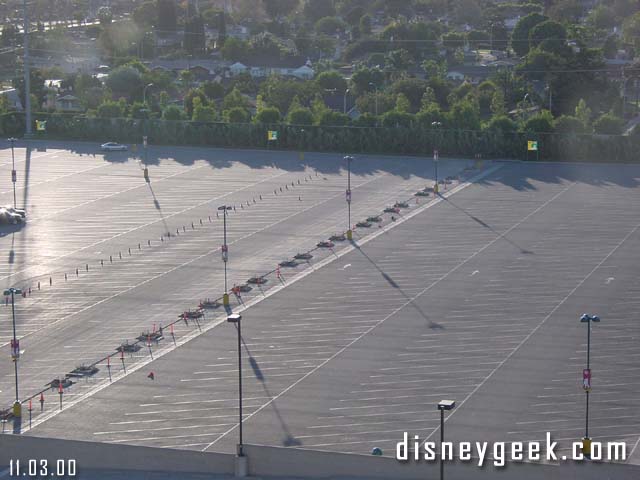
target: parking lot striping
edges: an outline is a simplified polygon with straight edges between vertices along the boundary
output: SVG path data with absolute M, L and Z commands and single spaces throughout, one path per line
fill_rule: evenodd
M 163 431 L 172 430 L 191 429 L 204 428 L 219 427 L 223 427 L 231 425 L 231 423 L 222 423 L 220 424 L 205 424 L 187 425 L 175 426 L 137 429 L 123 430 L 113 431 L 93 432 L 94 435 L 103 435 L 122 434 L 139 433 L 144 432 Z M 180 419 L 181 421 L 184 419 Z
M 580 421 L 584 419 L 581 411 L 577 417 L 561 419 L 538 420 L 534 421 L 516 422 L 516 425 L 536 424 L 543 423 L 550 423 L 571 422 Z M 610 420 L 626 418 L 638 418 L 638 415 L 625 415 L 623 416 L 595 417 L 590 417 L 590 421 L 605 420 Z
M 349 246 L 315 264 L 311 264 L 311 268 L 301 272 L 291 279 L 287 284 L 276 286 L 267 291 L 263 297 L 254 297 L 236 310 L 241 312 L 277 293 L 287 286 L 301 280 L 319 269 L 352 251 L 359 245 L 363 245 L 428 209 L 461 190 L 496 171 L 503 166 L 499 164 L 487 169 L 465 182 L 450 190 L 441 197 L 423 205 L 403 216 L 396 221 L 361 239 L 358 244 Z M 41 416 L 33 422 L 33 428 L 63 411 L 72 407 L 79 402 L 94 395 L 111 384 L 105 378 L 101 383 L 72 401 L 68 401 L 61 410 L 55 410 Z M 157 350 L 155 354 L 155 359 L 159 358 L 224 322 L 224 319 L 215 320 L 200 331 L 194 331 L 180 339 L 176 345 L 169 345 Z M 356 339 L 343 348 L 335 355 L 318 366 L 291 385 L 277 396 L 271 399 L 250 416 L 254 415 L 292 388 L 305 378 L 317 370 L 357 340 Z M 126 373 L 121 372 L 113 377 L 114 382 L 131 374 L 153 361 L 151 357 L 146 357 L 140 361 L 129 367 Z M 205 450 L 222 438 L 236 427 L 233 427 L 205 448 Z M 175 266 L 172 271 L 180 268 Z M 147 283 L 152 280 L 148 280 L 142 283 Z M 188 264 L 196 260 L 192 259 Z M 404 307 L 400 306 L 396 311 Z M 372 329 L 380 323 L 379 321 Z

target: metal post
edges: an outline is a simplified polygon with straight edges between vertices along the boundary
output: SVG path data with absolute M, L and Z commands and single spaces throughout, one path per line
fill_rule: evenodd
M 589 438 L 589 424 L 588 420 L 589 416 L 589 389 L 586 392 L 586 399 L 585 422 L 585 438 Z M 588 332 L 587 339 L 588 340 L 587 347 L 587 369 L 591 368 L 590 367 L 590 342 L 591 322 L 590 319 L 587 323 L 587 328 Z
M 14 346 L 17 342 L 16 328 L 15 313 L 15 293 L 14 289 L 11 289 L 12 305 L 12 318 L 13 334 Z M 19 390 L 18 367 L 18 359 L 17 356 L 14 360 L 15 378 L 15 400 L 17 404 L 19 401 Z
M 26 128 L 25 132 L 28 137 L 32 134 L 31 119 L 30 79 L 29 62 L 29 24 L 27 6 L 27 0 L 23 0 L 24 38 L 24 61 L 23 59 L 24 67 L 25 97 Z
M 227 210 L 225 205 L 223 212 L 223 244 L 226 251 L 227 248 L 227 241 L 226 222 Z M 224 265 L 224 293 L 226 294 L 228 293 L 227 284 L 227 257 L 225 256 L 223 261 Z
M 351 184 L 350 180 L 351 172 L 350 165 L 351 167 L 351 157 L 348 157 L 348 162 L 347 160 L 348 166 L 348 188 L 349 194 L 351 191 Z M 349 197 L 348 206 L 348 230 L 351 230 L 351 202 Z
M 238 456 L 244 456 L 243 451 L 243 412 L 242 389 L 242 373 L 241 350 L 241 319 L 239 319 L 237 323 L 238 355 L 238 374 L 239 396 L 239 437 Z
M 443 449 L 444 437 L 444 409 L 440 409 L 441 416 L 440 421 L 441 419 L 440 426 L 440 480 L 444 480 L 444 459 L 443 461 L 444 453 Z
M 16 139 L 12 137 L 8 140 L 11 142 L 12 164 L 12 176 L 13 190 L 14 208 L 17 208 L 16 197 L 16 178 L 15 163 L 14 148 L 14 144 Z

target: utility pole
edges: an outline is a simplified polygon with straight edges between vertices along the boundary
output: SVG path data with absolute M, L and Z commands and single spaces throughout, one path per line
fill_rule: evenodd
M 26 136 L 30 136 L 32 134 L 31 121 L 30 77 L 29 62 L 29 24 L 27 6 L 27 0 L 23 0 L 24 38 L 23 44 L 24 50 L 23 60 L 24 66 L 25 104 L 25 111 L 26 115 L 25 119 L 26 127 L 25 132 Z

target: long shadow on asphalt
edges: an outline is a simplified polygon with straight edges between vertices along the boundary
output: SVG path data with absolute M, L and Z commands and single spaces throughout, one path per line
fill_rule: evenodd
M 470 213 L 463 208 L 454 203 L 450 198 L 441 197 L 445 205 L 449 205 L 464 213 L 467 216 L 473 220 L 484 228 L 494 233 L 497 237 L 506 241 L 518 250 L 522 254 L 534 254 L 534 252 L 526 249 L 522 247 L 510 239 L 504 234 L 497 231 L 491 226 L 485 222 Z
M 249 362 L 253 371 L 255 378 L 260 381 L 261 384 L 266 396 L 269 398 L 270 404 L 278 420 L 285 435 L 282 441 L 282 445 L 288 447 L 302 445 L 302 442 L 293 436 L 280 412 L 276 402 L 271 393 L 267 385 L 266 380 L 257 362 L 251 353 L 243 338 L 242 339 L 242 344 L 248 356 Z
M 413 298 L 406 294 L 393 278 L 391 277 L 378 266 L 375 261 L 368 256 L 363 250 L 361 246 L 354 244 L 356 248 L 356 251 L 360 252 L 365 259 L 366 259 L 372 264 L 385 280 L 405 298 L 410 306 L 414 308 L 417 312 L 427 323 L 430 329 L 444 329 L 444 326 L 435 322 L 429 318 L 427 314 L 415 303 Z

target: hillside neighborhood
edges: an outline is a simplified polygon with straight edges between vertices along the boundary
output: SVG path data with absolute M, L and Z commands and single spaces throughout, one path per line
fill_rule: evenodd
M 362 0 L 223 0 L 36 1 L 29 5 L 32 109 L 36 112 L 82 115 L 100 118 L 149 118 L 184 121 L 336 126 L 398 127 L 414 125 L 472 131 L 492 130 L 506 133 L 520 131 L 618 135 L 633 132 L 639 106 L 640 74 L 640 4 L 632 0 L 589 1 L 411 0 L 374 1 Z M 0 6 L 1 113 L 22 112 L 24 100 L 22 13 L 21 2 L 9 1 Z M 5 118 L 0 128 L 12 129 Z

